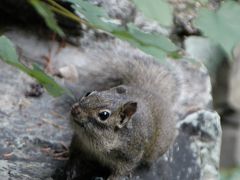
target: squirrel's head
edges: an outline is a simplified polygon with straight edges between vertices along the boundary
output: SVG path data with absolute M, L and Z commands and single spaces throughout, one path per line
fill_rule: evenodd
M 104 91 L 95 91 L 88 93 L 72 106 L 71 117 L 76 133 L 91 145 L 97 148 L 106 148 L 109 150 L 117 146 L 118 141 L 117 140 L 121 131 L 125 128 L 127 124 L 137 110 L 137 102 L 129 100 L 126 86 L 120 86 Z

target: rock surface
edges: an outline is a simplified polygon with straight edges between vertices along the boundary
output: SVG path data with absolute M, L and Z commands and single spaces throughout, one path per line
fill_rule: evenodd
M 221 150 L 221 166 L 227 168 L 238 166 L 240 162 L 239 156 L 240 148 L 240 143 L 239 139 L 240 131 L 240 97 L 239 93 L 240 87 L 239 85 L 240 81 L 240 73 L 239 69 L 240 65 L 240 47 L 238 44 L 234 50 L 233 56 L 233 60 L 230 65 L 229 70 L 229 76 L 223 76 L 223 79 L 228 82 L 227 91 L 227 93 L 225 93 L 225 104 L 227 104 L 229 108 L 225 111 L 226 113 L 222 115 L 223 127 L 222 149 Z
M 220 46 L 216 43 L 206 38 L 198 36 L 189 36 L 184 40 L 184 44 L 185 50 L 188 56 L 196 60 L 197 61 L 202 62 L 206 67 L 209 73 L 211 79 L 213 99 L 214 108 L 220 113 L 223 114 L 226 108 L 227 100 L 228 102 L 228 96 L 225 94 L 228 94 L 228 81 L 230 69 L 230 64 L 227 58 L 226 54 Z
M 240 112 L 240 96 L 239 92 L 240 88 L 239 84 L 240 80 L 240 73 L 239 69 L 240 65 L 240 45 L 239 45 L 235 48 L 234 53 L 234 59 L 233 63 L 231 67 L 231 74 L 229 80 L 229 96 L 228 100 L 231 105 L 239 112 Z

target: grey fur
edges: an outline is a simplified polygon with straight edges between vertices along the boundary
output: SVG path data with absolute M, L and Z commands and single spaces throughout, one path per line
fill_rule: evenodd
M 132 172 L 135 168 L 141 164 L 151 164 L 167 150 L 174 140 L 176 135 L 176 117 L 173 109 L 179 93 L 181 81 L 178 75 L 175 63 L 169 60 L 167 63 L 160 64 L 156 60 L 125 44 L 120 46 L 117 44 L 113 47 L 106 47 L 104 44 L 92 49 L 84 49 L 88 55 L 87 59 L 92 59 L 95 63 L 85 67 L 79 71 L 80 80 L 78 94 L 82 95 L 88 91 L 97 90 L 86 97 L 82 97 L 79 101 L 72 109 L 72 115 L 73 125 L 75 129 L 75 137 L 73 143 L 74 148 L 88 153 L 101 163 L 111 169 L 112 173 L 108 179 L 115 180 Z M 106 121 L 101 121 L 98 116 L 99 111 L 105 109 L 112 114 Z M 124 105 L 132 101 L 132 106 L 128 107 L 127 111 L 123 111 Z M 133 50 L 129 55 L 129 49 Z

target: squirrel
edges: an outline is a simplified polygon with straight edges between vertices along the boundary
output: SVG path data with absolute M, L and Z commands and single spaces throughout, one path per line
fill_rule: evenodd
M 169 60 L 164 63 L 159 63 L 153 58 L 127 45 L 117 44 L 112 47 L 102 47 L 92 48 L 88 58 L 92 59 L 94 63 L 84 69 L 80 70 L 81 79 L 85 80 L 80 85 L 80 99 L 71 107 L 70 117 L 74 130 L 74 136 L 70 148 L 70 153 L 78 156 L 72 155 L 71 159 L 84 157 L 83 159 L 88 158 L 106 167 L 110 170 L 110 174 L 106 180 L 120 180 L 125 176 L 130 175 L 138 167 L 142 165 L 149 166 L 167 151 L 169 147 L 174 141 L 177 133 L 176 122 L 176 117 L 173 108 L 178 96 L 180 87 L 180 79 L 177 73 L 176 67 L 174 62 Z

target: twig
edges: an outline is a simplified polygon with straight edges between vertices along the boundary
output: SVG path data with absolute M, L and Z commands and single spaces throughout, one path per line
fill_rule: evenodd
M 64 127 L 55 123 L 50 121 L 50 120 L 44 118 L 40 119 L 44 122 L 53 126 L 60 129 L 64 129 Z

